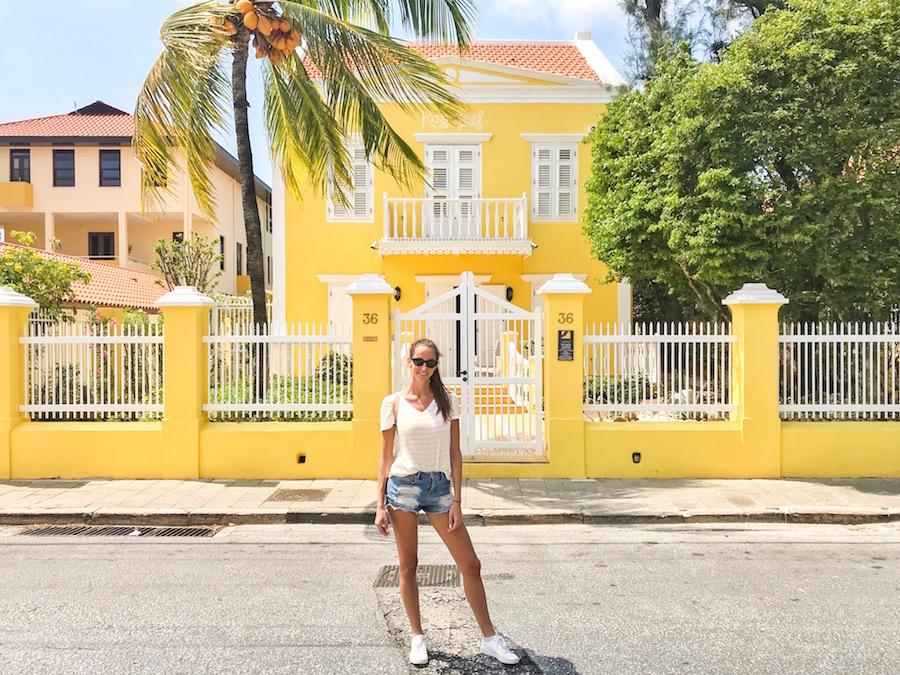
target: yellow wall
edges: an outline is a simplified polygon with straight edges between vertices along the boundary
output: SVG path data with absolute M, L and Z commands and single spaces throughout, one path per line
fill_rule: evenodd
M 514 287 L 514 303 L 531 310 L 531 285 L 521 279 L 521 275 L 548 274 L 563 271 L 587 275 L 587 283 L 595 290 L 586 302 L 587 313 L 597 321 L 615 321 L 618 314 L 616 285 L 598 283 L 608 270 L 592 257 L 579 222 L 532 222 L 531 217 L 531 143 L 522 138 L 522 133 L 586 133 L 604 110 L 603 103 L 524 104 L 471 103 L 469 112 L 482 115 L 482 127 L 436 129 L 422 114 L 406 114 L 391 105 L 382 106 L 388 120 L 424 159 L 425 144 L 415 140 L 415 134 L 453 132 L 492 133 L 491 139 L 482 144 L 481 195 L 486 198 L 516 198 L 528 193 L 528 234 L 538 247 L 530 257 L 499 255 L 391 255 L 383 257 L 370 246 L 383 234 L 383 192 L 392 197 L 420 197 L 425 195 L 424 181 L 404 189 L 381 170 L 374 171 L 374 222 L 326 222 L 326 200 L 312 188 L 304 189 L 301 202 L 286 194 L 286 321 L 327 321 L 327 284 L 318 281 L 317 274 L 359 274 L 373 272 L 384 274 L 391 286 L 400 286 L 403 296 L 398 306 L 403 310 L 415 307 L 424 297 L 424 286 L 413 279 L 414 275 L 458 274 L 466 270 L 479 274 L 493 274 L 492 282 Z M 589 144 L 579 144 L 579 213 L 583 212 L 587 200 L 583 187 L 590 165 Z
M 782 475 L 786 477 L 900 477 L 900 422 L 817 421 L 813 422 L 787 422 L 781 424 L 781 457 Z

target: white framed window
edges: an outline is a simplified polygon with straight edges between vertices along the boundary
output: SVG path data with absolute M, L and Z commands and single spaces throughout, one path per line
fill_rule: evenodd
M 352 143 L 347 147 L 352 160 L 352 184 L 344 187 L 345 193 L 349 201 L 349 206 L 338 201 L 333 179 L 329 177 L 327 192 L 327 210 L 326 219 L 330 222 L 374 222 L 374 169 L 372 164 L 366 157 L 365 150 L 361 144 Z
M 549 144 L 535 142 L 532 146 L 532 216 L 533 220 L 572 221 L 577 220 L 578 206 L 578 145 L 573 143 Z

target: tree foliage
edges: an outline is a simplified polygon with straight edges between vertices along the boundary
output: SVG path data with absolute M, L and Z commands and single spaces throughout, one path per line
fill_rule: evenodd
M 585 229 L 596 255 L 620 276 L 656 282 L 709 316 L 724 315 L 720 299 L 746 281 L 763 281 L 791 298 L 785 313 L 799 319 L 885 317 L 900 295 L 900 60 L 900 13 L 894 0 L 792 0 L 788 10 L 767 12 L 730 46 L 720 63 L 696 64 L 685 49 L 663 63 L 659 73 L 642 92 L 629 92 L 612 103 L 592 134 L 593 155 Z
M 378 105 L 378 101 L 396 101 L 405 110 L 431 110 L 456 120 L 464 109 L 439 68 L 389 34 L 398 27 L 412 37 L 468 45 L 475 11 L 474 0 L 204 0 L 174 11 L 160 27 L 163 50 L 149 72 L 136 103 L 134 144 L 137 159 L 142 165 L 142 204 L 151 206 L 176 187 L 170 178 L 183 157 L 195 199 L 208 219 L 215 219 L 215 196 L 210 171 L 217 152 L 214 136 L 223 130 L 230 112 L 235 124 L 248 265 L 256 324 L 266 325 L 263 254 L 250 147 L 246 78 L 249 47 L 255 46 L 265 81 L 262 105 L 270 149 L 279 166 L 287 189 L 297 198 L 302 184 L 322 193 L 329 175 L 334 177 L 339 196 L 346 201 L 343 185 L 351 184 L 353 164 L 344 140 L 357 133 L 368 157 L 403 184 L 423 175 L 425 166 L 412 147 L 391 127 Z M 291 37 L 287 44 L 282 36 L 285 29 Z
M 77 264 L 56 260 L 42 256 L 38 251 L 32 248 L 35 238 L 35 233 L 12 230 L 10 234 L 20 246 L 0 246 L 0 286 L 8 286 L 36 301 L 44 312 L 52 317 L 64 317 L 63 305 L 73 301 L 73 285 L 77 282 L 85 284 L 90 281 L 91 275 L 80 268 Z
M 216 251 L 216 244 L 209 238 L 194 233 L 190 238 L 182 240 L 169 240 L 162 238 L 155 243 L 154 250 L 156 257 L 151 266 L 162 274 L 167 285 L 170 290 L 179 285 L 193 285 L 200 293 L 207 294 L 213 292 L 221 272 L 219 264 L 223 257 Z
M 657 74 L 660 60 L 671 56 L 679 46 L 686 44 L 697 59 L 704 60 L 718 60 L 727 45 L 754 20 L 770 9 L 784 9 L 787 0 L 620 0 L 621 7 L 629 18 L 629 49 L 625 58 L 627 74 L 634 83 L 646 82 Z

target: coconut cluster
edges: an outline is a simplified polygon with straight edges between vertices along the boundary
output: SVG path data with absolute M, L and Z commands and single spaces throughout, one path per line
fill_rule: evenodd
M 256 50 L 256 58 L 268 58 L 274 65 L 278 65 L 283 58 L 293 53 L 300 44 L 302 37 L 300 32 L 287 17 L 278 14 L 274 9 L 272 1 L 258 2 L 251 0 L 237 0 L 234 4 L 234 8 L 237 13 L 226 18 L 219 27 L 227 36 L 234 35 L 242 24 L 253 33 L 252 44 Z

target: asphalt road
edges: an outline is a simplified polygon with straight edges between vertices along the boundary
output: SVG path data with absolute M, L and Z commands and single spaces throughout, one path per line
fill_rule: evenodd
M 512 526 L 472 528 L 495 624 L 523 657 L 521 666 L 504 668 L 475 653 L 478 635 L 460 589 L 422 589 L 422 611 L 433 659 L 425 673 L 900 673 L 900 524 L 849 526 L 748 525 L 608 526 Z M 16 534 L 23 528 L 0 528 L 0 673 L 409 673 L 417 670 L 406 664 L 406 624 L 396 588 L 376 589 L 372 585 L 381 566 L 396 563 L 393 542 L 362 526 L 275 525 L 230 527 L 208 540 L 33 538 Z M 450 557 L 432 531 L 421 529 L 420 564 L 450 564 Z

